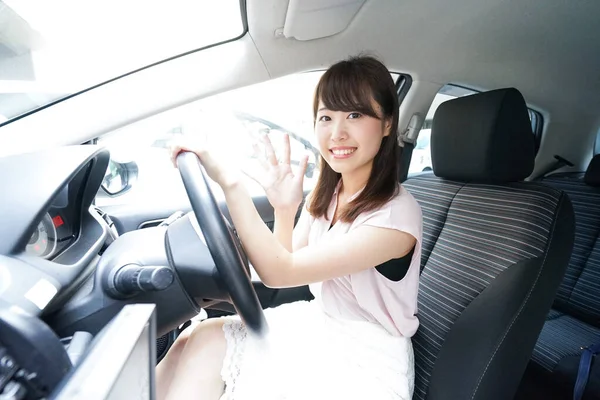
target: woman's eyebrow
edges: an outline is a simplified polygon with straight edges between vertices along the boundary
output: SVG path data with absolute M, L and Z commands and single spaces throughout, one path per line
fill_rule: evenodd
M 318 112 L 324 111 L 329 109 L 326 107 L 322 107 L 318 109 Z

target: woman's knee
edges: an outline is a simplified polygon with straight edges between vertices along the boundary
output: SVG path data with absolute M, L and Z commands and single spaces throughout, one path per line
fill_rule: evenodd
M 225 320 L 221 318 L 215 318 L 213 319 L 208 319 L 201 322 L 191 329 L 184 341 L 186 342 L 186 346 L 201 347 L 205 346 L 205 345 L 213 347 L 225 342 L 223 327 Z
M 172 345 L 170 351 L 179 352 L 183 351 L 183 350 L 187 344 L 190 337 L 195 327 L 193 324 L 182 331 L 178 336 L 175 341 Z

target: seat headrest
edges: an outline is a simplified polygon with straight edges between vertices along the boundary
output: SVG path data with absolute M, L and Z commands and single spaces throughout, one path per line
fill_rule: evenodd
M 494 182 L 498 183 L 520 181 L 529 176 L 533 172 L 535 156 L 535 142 L 528 113 L 528 109 L 523 97 L 519 91 L 513 88 L 508 88 L 485 92 L 448 101 L 439 106 L 434 116 L 431 137 L 432 166 L 436 176 L 459 181 L 480 182 Z
M 586 171 L 584 178 L 585 183 L 591 186 L 600 186 L 600 154 L 593 157 Z

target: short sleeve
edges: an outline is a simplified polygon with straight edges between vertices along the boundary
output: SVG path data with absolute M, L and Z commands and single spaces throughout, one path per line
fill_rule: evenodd
M 294 252 L 300 250 L 308 245 L 308 240 L 313 217 L 310 214 L 307 209 L 306 205 L 303 205 L 300 217 L 293 231 L 292 242 L 292 248 Z
M 421 207 L 411 194 L 407 192 L 402 188 L 400 193 L 386 204 L 379 209 L 374 211 L 362 214 L 353 222 L 353 229 L 363 226 L 370 226 L 397 230 L 411 234 L 420 244 L 422 233 L 422 214 Z

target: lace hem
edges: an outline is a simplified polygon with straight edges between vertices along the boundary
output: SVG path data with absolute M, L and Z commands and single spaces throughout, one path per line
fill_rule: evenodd
M 245 326 L 238 320 L 228 318 L 223 325 L 223 330 L 227 345 L 226 352 L 221 372 L 221 377 L 225 384 L 225 398 L 232 400 L 236 387 L 236 383 L 241 371 L 241 363 L 243 358 L 247 333 Z

